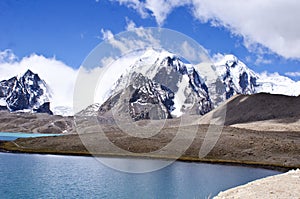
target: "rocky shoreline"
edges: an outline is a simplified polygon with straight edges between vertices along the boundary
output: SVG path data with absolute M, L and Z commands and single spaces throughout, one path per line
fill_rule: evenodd
M 246 195 L 248 199 L 261 198 L 267 198 L 271 199 L 286 198 L 296 199 L 300 198 L 300 170 L 298 169 L 296 170 L 292 170 L 286 173 L 276 175 L 253 181 L 241 186 L 236 187 L 219 193 L 214 199 L 230 199 L 234 198 L 236 199 L 241 198 L 245 198 Z

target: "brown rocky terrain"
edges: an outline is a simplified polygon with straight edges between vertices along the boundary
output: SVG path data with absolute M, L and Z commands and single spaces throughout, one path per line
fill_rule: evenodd
M 14 132 L 37 133 L 57 134 L 64 133 L 75 133 L 75 128 L 74 124 L 73 117 L 64 117 L 55 115 L 51 115 L 44 113 L 27 113 L 15 112 L 11 113 L 5 110 L 0 110 L 0 132 Z
M 205 137 L 209 125 L 200 125 L 198 126 L 190 126 L 182 127 L 181 133 L 182 137 L 177 142 L 178 146 L 185 143 L 189 138 L 191 129 L 198 127 L 196 135 L 192 143 L 180 158 L 181 160 L 214 162 L 225 163 L 236 163 L 289 168 L 295 168 L 300 167 L 300 161 L 299 157 L 300 151 L 300 133 L 290 132 L 278 132 L 258 131 L 228 127 L 224 127 L 222 132 L 216 144 L 208 155 L 202 159 L 198 157 L 199 151 Z M 2 142 L 1 145 L 2 150 L 35 153 L 46 153 L 61 154 L 88 155 L 92 153 L 95 155 L 130 156 L 138 156 L 162 158 L 174 158 L 178 153 L 175 148 L 166 152 L 158 153 L 152 153 L 163 148 L 174 139 L 178 129 L 174 127 L 169 128 L 164 128 L 158 135 L 148 138 L 138 138 L 130 136 L 119 131 L 109 131 L 104 134 L 94 133 L 88 133 L 81 135 L 68 135 L 57 137 L 47 137 L 24 139 L 19 139 L 13 142 Z

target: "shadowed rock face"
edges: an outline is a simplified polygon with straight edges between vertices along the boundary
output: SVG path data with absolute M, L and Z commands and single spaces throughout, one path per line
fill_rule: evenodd
M 155 120 L 171 118 L 170 112 L 173 108 L 174 102 L 172 101 L 174 98 L 174 94 L 171 90 L 164 86 L 159 84 L 152 81 L 146 77 L 139 73 L 132 74 L 132 84 L 127 87 L 123 90 L 117 94 L 108 99 L 99 109 L 99 114 L 102 115 L 114 108 L 123 111 L 126 115 L 126 113 L 135 121 L 146 119 L 157 119 Z
M 172 118 L 170 113 L 173 109 L 174 102 L 173 101 L 174 97 L 174 93 L 168 88 L 164 86 L 154 82 L 139 73 L 134 76 L 133 84 L 129 86 L 130 97 L 129 102 L 129 112 L 131 117 L 136 121 L 142 119 L 161 119 Z
M 29 70 L 20 78 L 13 77 L 8 80 L 4 80 L 0 82 L 0 98 L 6 101 L 7 106 L 8 110 L 12 111 L 16 111 L 20 110 L 29 109 L 39 113 L 45 113 L 52 114 L 48 97 L 48 89 L 46 83 L 36 74 Z

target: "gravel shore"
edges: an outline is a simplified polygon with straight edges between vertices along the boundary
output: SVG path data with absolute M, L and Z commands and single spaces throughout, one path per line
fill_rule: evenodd
M 220 193 L 213 199 L 243 199 L 241 198 L 254 199 L 260 198 L 277 199 L 287 198 L 292 199 L 300 199 L 300 170 L 298 169 L 296 170 L 292 170 L 286 173 L 273 176 L 253 181 L 247 184 L 230 189 Z

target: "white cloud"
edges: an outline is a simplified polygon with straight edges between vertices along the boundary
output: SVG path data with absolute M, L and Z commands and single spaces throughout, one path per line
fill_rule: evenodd
M 283 1 L 279 0 L 254 0 L 245 2 L 243 1 L 229 0 L 225 1 L 219 0 L 214 1 L 208 0 L 147 0 L 143 1 L 133 0 L 117 0 L 121 4 L 137 10 L 144 18 L 150 15 L 155 17 L 158 25 L 162 25 L 165 20 L 174 8 L 181 6 L 188 6 L 192 11 L 195 18 L 203 22 L 210 22 L 212 26 L 222 26 L 227 28 L 234 34 L 242 36 L 245 42 L 245 46 L 250 48 L 254 44 L 260 44 L 268 48 L 272 51 L 286 58 L 300 58 L 300 27 L 298 24 L 298 20 L 300 17 L 299 6 L 300 8 L 300 1 L 296 0 Z
M 148 0 L 144 1 L 134 0 L 110 0 L 113 1 L 118 1 L 121 5 L 125 5 L 136 10 L 140 13 L 143 18 L 145 18 L 151 15 L 151 16 L 155 17 L 157 24 L 161 26 L 167 17 L 171 12 L 174 8 L 181 6 L 182 6 L 191 2 L 190 0 Z
M 104 40 L 108 40 L 113 38 L 114 37 L 113 33 L 109 30 L 107 30 L 101 29 L 102 39 Z
M 125 5 L 129 7 L 130 8 L 134 9 L 138 11 L 142 17 L 143 18 L 149 17 L 148 16 L 148 14 L 146 10 L 145 11 L 144 3 L 139 0 L 112 0 L 110 1 L 115 1 L 119 2 L 120 5 Z
M 126 25 L 127 23 L 126 28 L 126 30 L 129 31 L 134 30 L 136 28 L 136 24 L 131 20 L 127 17 L 125 18 L 126 20 Z
M 300 72 L 286 72 L 285 75 L 292 77 L 300 77 Z
M 265 59 L 262 55 L 257 55 L 257 58 L 255 62 L 256 65 L 265 64 L 271 64 L 272 62 L 273 61 L 269 59 Z
M 72 98 L 74 103 L 73 109 L 75 113 L 76 113 L 84 109 L 90 105 L 95 103 L 94 99 L 95 89 L 99 78 L 103 72 L 103 68 L 101 67 L 96 67 L 92 69 L 88 69 L 88 70 L 83 66 L 82 65 L 78 72 L 78 77 L 77 75 L 76 82 L 74 92 L 74 98 Z
M 194 48 L 191 47 L 187 41 L 183 42 L 181 46 L 182 46 L 183 57 L 189 60 L 193 60 L 197 58 L 197 54 Z
M 119 34 L 121 35 L 111 36 L 107 42 L 113 47 L 120 50 L 122 54 L 126 54 L 132 51 L 132 50 L 141 49 L 145 49 L 149 47 L 160 47 L 160 41 L 156 38 L 154 36 L 155 30 L 145 28 L 141 27 L 136 28 L 134 22 L 130 21 L 128 21 L 129 25 L 127 27 L 129 32 L 125 33 L 125 35 Z M 112 32 L 108 30 L 104 32 L 103 30 L 104 34 L 108 33 L 109 34 Z
M 112 57 L 106 57 L 102 58 L 100 62 L 101 62 L 101 66 L 105 66 L 109 65 L 115 61 L 116 60 Z
M 174 8 L 188 4 L 191 1 L 187 0 L 146 0 L 144 4 L 144 5 L 146 9 L 151 11 L 153 16 L 154 16 L 158 24 L 159 25 L 161 26 L 167 17 L 171 12 Z
M 300 2 L 295 0 L 286 1 L 274 0 L 267 0 L 263 1 L 257 0 L 248 1 L 245 5 L 245 2 L 232 0 L 226 1 L 215 1 L 204 0 L 200 1 L 194 1 L 194 14 L 200 19 L 208 21 L 217 21 L 218 25 L 227 27 L 234 33 L 242 36 L 247 43 L 258 43 L 264 45 L 274 52 L 287 58 L 300 58 L 300 34 L 299 36 L 300 26 L 296 25 L 300 16 L 298 9 L 300 5 Z
M 13 53 L 11 49 L 7 49 L 3 51 L 0 51 L 0 63 L 4 63 L 9 62 L 7 63 L 12 63 L 18 60 L 18 57 Z
M 33 54 L 29 56 L 23 58 L 18 61 L 13 53 L 10 50 L 10 57 L 14 59 L 9 59 L 8 60 L 4 57 L 0 56 L 0 80 L 7 79 L 17 75 L 22 75 L 29 69 L 38 74 L 49 86 L 52 92 L 51 107 L 52 111 L 56 107 L 62 106 L 71 107 L 73 106 L 73 93 L 75 81 L 77 75 L 77 71 L 64 63 L 54 58 L 47 58 L 42 55 Z M 1 55 L 9 51 L 2 51 L 0 54 Z M 10 60 L 15 60 L 11 62 Z
M 126 30 L 129 31 L 126 36 L 122 35 L 122 33 L 119 35 L 113 35 L 113 33 L 109 30 L 107 30 L 101 29 L 102 37 L 103 40 L 107 40 L 108 43 L 113 47 L 120 50 L 122 55 L 131 52 L 132 50 L 137 48 L 142 49 L 146 48 L 150 46 L 159 46 L 160 41 L 156 39 L 153 37 L 153 33 L 151 29 L 149 29 L 141 27 L 136 27 L 135 23 L 131 20 L 126 17 L 126 24 L 127 22 Z
M 208 59 L 208 54 L 207 50 L 203 48 L 200 51 L 199 49 L 192 46 L 191 46 L 189 42 L 185 41 L 181 44 L 180 52 L 181 50 L 181 53 L 180 53 L 182 57 L 193 63 L 195 61 L 199 61 L 199 59 L 205 62 L 209 62 L 212 61 Z

